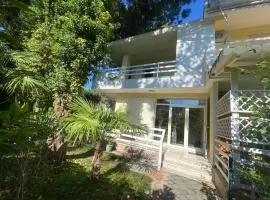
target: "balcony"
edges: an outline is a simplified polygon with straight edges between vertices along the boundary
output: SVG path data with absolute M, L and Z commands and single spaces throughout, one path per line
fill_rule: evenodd
M 229 10 L 231 9 L 245 7 L 257 5 L 266 3 L 270 3 L 270 0 L 208 0 L 208 4 L 207 11 L 209 13 L 219 12 L 221 7 L 222 9 L 223 10 Z
M 131 66 L 120 68 L 111 68 L 107 70 L 107 77 L 111 77 L 113 81 L 113 79 L 115 79 L 120 78 L 124 80 L 132 79 L 145 78 L 160 77 L 169 76 L 173 76 L 176 71 L 176 64 L 175 66 L 176 61 L 168 61 L 166 62 L 162 62 L 140 65 Z
M 98 89 L 140 89 L 163 88 L 175 88 L 180 86 L 180 81 L 178 80 L 180 76 L 177 76 L 177 68 L 176 61 L 174 60 L 172 61 L 167 61 L 141 65 L 137 65 L 124 67 L 110 68 L 104 69 L 98 78 L 95 82 L 95 88 Z

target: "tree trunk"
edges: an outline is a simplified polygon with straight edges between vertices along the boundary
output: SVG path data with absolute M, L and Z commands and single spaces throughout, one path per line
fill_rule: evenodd
M 52 153 L 54 161 L 59 164 L 60 163 L 65 160 L 65 158 L 67 150 L 67 144 L 64 140 L 62 133 L 59 129 L 52 138 L 48 138 L 47 143 L 48 143 L 48 147 L 49 149 Z M 54 102 L 54 113 L 56 118 L 61 118 L 59 117 L 67 116 L 69 112 L 68 107 L 69 102 L 70 104 L 71 99 L 70 95 L 66 94 L 61 94 L 63 95 L 56 95 Z
M 52 152 L 52 156 L 54 161 L 59 164 L 60 163 L 65 160 L 66 153 L 67 149 L 67 143 L 64 142 L 60 131 L 59 130 L 53 138 L 48 138 L 47 142 L 49 150 Z
M 94 155 L 91 165 L 90 177 L 91 179 L 94 178 L 99 179 L 101 172 L 101 158 L 103 151 L 102 141 L 98 141 L 98 144 L 97 142 Z

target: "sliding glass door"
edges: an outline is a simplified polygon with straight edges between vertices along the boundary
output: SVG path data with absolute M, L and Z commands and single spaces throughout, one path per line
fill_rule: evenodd
M 184 143 L 184 137 L 185 113 L 185 108 L 181 107 L 172 107 L 172 112 L 171 129 L 171 144 L 179 144 L 183 145 Z
M 162 128 L 166 129 L 166 135 L 164 139 L 166 141 L 170 144 L 182 146 L 186 148 L 198 148 L 203 149 L 205 127 L 204 126 L 204 117 L 205 115 L 204 102 L 197 100 L 191 99 L 193 100 L 181 99 L 163 99 L 157 101 L 156 114 L 155 127 Z
M 202 108 L 189 108 L 189 126 L 188 141 L 188 145 L 189 147 L 202 148 L 203 141 L 204 123 L 204 109 Z
M 168 128 L 169 112 L 169 106 L 165 105 L 157 105 L 156 109 L 156 113 L 155 126 L 157 128 L 161 128 L 166 130 L 165 134 L 164 141 L 167 142 Z

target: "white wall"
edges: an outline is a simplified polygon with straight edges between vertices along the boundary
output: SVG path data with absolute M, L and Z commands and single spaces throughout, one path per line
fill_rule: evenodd
M 125 97 L 121 96 L 123 97 L 117 97 L 115 110 L 125 110 L 128 114 L 129 120 L 134 123 L 139 124 L 143 124 L 147 125 L 148 128 L 152 128 L 154 127 L 155 119 L 155 99 L 153 98 L 143 98 Z
M 155 113 L 155 99 L 149 98 L 133 98 L 128 100 L 128 113 L 130 121 L 139 124 L 143 124 L 147 125 L 148 128 L 152 128 L 154 127 Z
M 209 115 L 210 119 L 209 120 L 209 134 L 208 143 L 209 141 L 208 148 L 208 158 L 211 163 L 215 162 L 214 161 L 215 142 L 215 140 L 217 132 L 217 110 L 218 92 L 218 83 L 216 82 L 214 82 L 210 90 L 210 95 L 209 93 L 210 98 L 210 102 L 209 107 L 210 105 L 209 112 L 210 112 Z
M 208 68 L 210 69 L 215 59 L 215 31 L 213 25 L 209 24 L 196 23 L 192 24 L 186 24 L 179 27 L 177 35 L 176 53 L 177 67 L 177 71 L 176 76 L 179 77 L 179 85 L 182 87 L 199 87 L 205 85 L 205 74 Z
M 178 26 L 176 49 L 176 60 L 177 62 L 176 67 L 177 71 L 174 76 L 166 77 L 140 78 L 136 79 L 124 80 L 115 80 L 113 81 L 101 76 L 97 83 L 96 87 L 99 89 L 116 89 L 139 88 L 168 88 L 203 87 L 205 84 L 205 75 L 206 69 L 210 69 L 215 59 L 215 31 L 213 25 L 204 23 L 191 23 Z

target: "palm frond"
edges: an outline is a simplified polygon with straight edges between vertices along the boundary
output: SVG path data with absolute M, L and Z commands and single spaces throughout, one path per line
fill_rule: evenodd
M 6 77 L 7 81 L 5 85 L 5 87 L 9 93 L 14 94 L 14 93 L 18 93 L 23 94 L 33 92 L 46 91 L 48 90 L 41 78 L 40 79 L 35 77 L 34 77 L 32 72 L 18 70 L 14 70 L 10 72 L 9 72 Z
M 71 107 L 72 113 L 64 119 L 63 117 L 63 122 L 67 135 L 68 140 L 74 143 L 78 141 L 82 142 L 83 140 L 88 141 L 96 141 L 100 140 L 105 139 L 108 133 L 116 132 L 116 130 L 124 131 L 128 131 L 128 130 L 132 131 L 143 132 L 146 130 L 142 125 L 131 124 L 128 120 L 127 115 L 121 112 L 114 112 L 105 106 L 100 104 L 96 105 L 92 104 L 83 98 L 77 98 L 72 102 Z

